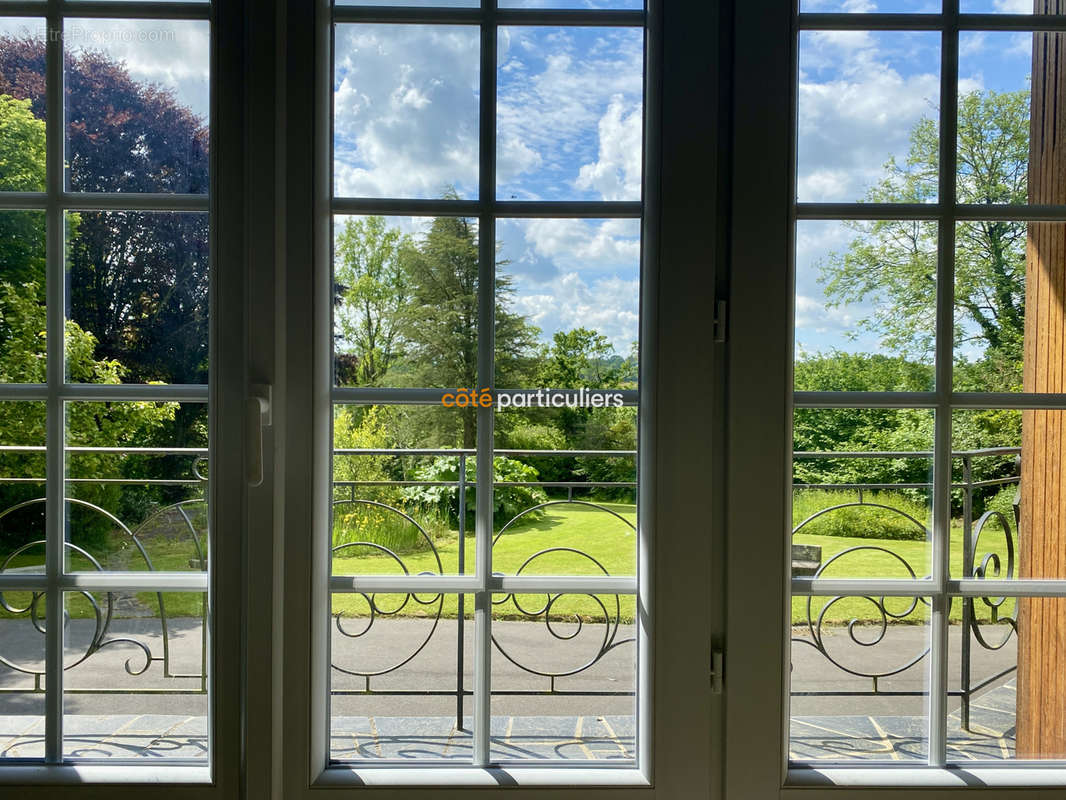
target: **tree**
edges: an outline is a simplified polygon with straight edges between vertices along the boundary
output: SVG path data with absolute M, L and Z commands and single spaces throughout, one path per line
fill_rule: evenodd
M 122 359 L 129 380 L 198 383 L 206 381 L 208 332 L 208 234 L 206 214 L 100 212 L 82 214 L 80 235 L 70 253 L 70 316 L 96 336 L 99 359 Z M 98 52 L 66 53 L 66 109 L 70 189 L 79 192 L 157 192 L 202 193 L 209 187 L 208 132 L 203 120 L 177 102 L 169 91 L 133 80 L 125 66 Z M 0 37 L 0 92 L 27 102 L 42 131 L 45 117 L 45 43 L 38 38 Z M 16 151 L 30 137 L 13 139 Z M 193 420 L 185 420 L 182 429 L 190 428 Z M 39 163 L 43 175 L 43 149 Z
M 364 219 L 347 219 L 335 245 L 335 280 L 339 286 L 342 298 L 335 311 L 338 370 L 345 364 L 344 375 L 337 374 L 339 382 L 365 386 L 377 385 L 400 354 L 400 317 L 408 299 L 407 274 L 401 263 L 401 255 L 411 251 L 411 240 L 395 228 L 388 228 L 384 217 L 372 216 Z
M 37 192 L 43 190 L 45 182 L 45 125 L 33 115 L 29 102 L 0 94 L 0 192 Z M 43 211 L 4 210 L 0 212 L 0 278 L 16 285 L 31 283 L 43 288 L 45 264 L 44 248 L 45 224 Z
M 31 283 L 19 286 L 0 281 L 0 383 L 44 383 L 46 379 L 46 309 L 39 299 L 40 288 Z M 70 403 L 67 408 L 68 443 L 76 445 L 119 447 L 141 445 L 173 420 L 177 405 L 172 403 L 123 402 L 119 403 Z M 116 361 L 95 359 L 96 339 L 74 322 L 67 321 L 65 333 L 66 367 L 72 381 L 112 384 L 121 383 L 125 368 Z M 45 444 L 46 406 L 40 402 L 0 402 L 0 445 L 39 446 Z M 69 466 L 70 477 L 120 477 L 113 457 L 81 454 Z M 43 505 L 30 507 L 35 519 L 21 520 L 22 526 L 0 528 L 0 541 L 16 546 L 33 539 L 43 538 Z M 45 477 L 44 454 L 15 453 L 3 455 L 3 474 L 27 477 Z M 122 489 L 112 485 L 87 484 L 76 487 L 75 495 L 114 510 Z M 100 544 L 99 537 L 111 528 L 109 523 L 95 516 L 71 527 L 75 543 L 85 546 L 91 543 Z M 32 484 L 0 484 L 0 510 L 42 494 L 41 486 Z
M 831 305 L 873 302 L 878 311 L 860 321 L 863 327 L 879 335 L 887 349 L 926 360 L 932 355 L 935 329 L 937 226 L 927 223 L 897 220 L 854 223 L 858 235 L 845 252 L 831 256 L 821 266 L 821 278 Z M 955 274 L 956 346 L 976 348 L 1002 368 L 993 372 L 998 385 L 983 389 L 1007 388 L 1019 382 L 1025 299 L 1025 225 L 998 221 L 960 223 L 956 230 Z M 1029 150 L 1029 91 L 1002 92 L 964 94 L 959 100 L 958 173 L 957 196 L 960 203 L 1026 203 Z M 923 118 L 911 132 L 909 153 L 903 166 L 889 159 L 884 179 L 867 193 L 866 201 L 885 203 L 926 203 L 937 197 L 939 139 L 934 121 Z
M 412 385 L 472 389 L 477 388 L 478 320 L 478 247 L 475 229 L 471 221 L 461 217 L 437 217 L 424 238 L 411 247 L 403 261 L 408 278 L 410 298 L 402 317 L 401 330 L 405 346 L 404 379 Z M 498 274 L 495 289 L 495 322 L 496 386 L 519 387 L 528 370 L 537 332 L 523 317 L 509 310 L 510 280 Z M 458 408 L 458 438 L 462 447 L 473 448 L 476 444 L 476 408 Z M 441 417 L 444 422 L 455 417 L 449 414 Z

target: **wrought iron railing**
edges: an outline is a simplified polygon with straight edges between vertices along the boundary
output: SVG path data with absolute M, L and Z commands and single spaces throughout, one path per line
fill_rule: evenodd
M 1014 497 L 1012 520 L 998 509 L 988 509 L 974 520 L 975 497 L 979 491 L 1020 484 L 1017 461 L 1020 448 L 1004 447 L 952 452 L 953 464 L 961 465 L 961 480 L 952 482 L 951 491 L 961 496 L 962 554 L 962 578 L 1015 578 L 1019 512 L 1018 497 Z M 966 597 L 961 600 L 960 689 L 948 689 L 948 696 L 960 699 L 960 722 L 963 730 L 970 730 L 971 701 L 976 693 L 1017 670 L 1016 664 L 977 681 L 973 679 L 972 656 L 973 641 L 986 650 L 1002 650 L 1017 632 L 1016 618 L 1000 613 L 1007 597 Z M 895 663 L 883 669 L 856 669 L 840 663 L 829 651 L 823 640 L 824 610 L 844 597 L 829 597 L 815 616 L 810 598 L 805 605 L 807 637 L 792 637 L 792 642 L 812 646 L 832 665 L 848 675 L 871 679 L 870 691 L 792 691 L 793 696 L 924 696 L 924 692 L 904 690 L 883 691 L 878 682 L 912 668 L 929 655 L 929 646 L 905 663 Z M 792 535 L 803 532 L 818 518 L 849 508 L 874 508 L 899 516 L 924 531 L 926 542 L 933 538 L 927 524 L 901 509 L 870 498 L 879 491 L 922 490 L 931 492 L 933 483 L 864 483 L 795 483 L 793 489 L 855 492 L 856 500 L 828 506 L 808 516 L 793 527 Z M 888 608 L 884 597 L 863 597 L 876 608 L 881 620 L 873 637 L 860 638 L 853 623 L 845 627 L 854 644 L 871 649 L 884 641 L 890 621 L 910 617 L 919 604 L 929 605 L 925 598 L 915 598 L 903 609 Z M 883 540 L 877 544 L 867 544 L 846 548 L 826 559 L 811 575 L 817 579 L 830 568 L 846 563 L 847 557 L 871 551 L 887 554 L 913 578 L 926 576 Z M 847 452 L 795 452 L 795 461 L 843 460 L 932 459 L 933 452 Z M 974 478 L 976 458 L 1015 457 L 1014 475 L 979 480 Z M 978 601 L 989 609 L 990 622 L 1004 625 L 1003 636 L 991 642 L 982 630 L 975 606 Z M 997 528 L 1003 538 L 1004 554 L 992 548 L 982 553 L 981 537 Z
M 141 538 L 163 522 L 190 541 L 189 569 L 207 570 L 205 498 L 207 450 L 196 448 L 112 448 L 76 447 L 70 453 L 188 457 L 188 476 L 179 478 L 80 477 L 67 479 L 70 484 L 186 487 L 191 497 L 159 509 L 135 527 L 128 526 L 106 509 L 81 499 L 70 501 L 102 515 L 124 535 L 145 570 L 158 569 Z M 1018 522 L 993 509 L 974 519 L 976 492 L 1019 483 L 1019 475 L 980 480 L 974 478 L 974 459 L 1019 455 L 1018 447 L 953 452 L 963 477 L 951 489 L 961 495 L 963 577 L 1014 578 Z M 353 631 L 340 613 L 334 616 L 339 635 L 357 639 L 368 634 L 377 618 L 397 617 L 409 603 L 418 603 L 433 621 L 427 636 L 394 664 L 368 671 L 334 663 L 338 671 L 363 679 L 362 688 L 334 689 L 336 694 L 455 696 L 457 724 L 462 725 L 464 698 L 473 693 L 464 683 L 464 596 L 457 596 L 456 684 L 452 687 L 407 689 L 375 687 L 374 680 L 399 671 L 424 649 L 438 629 L 444 607 L 443 594 L 424 597 L 409 594 L 403 602 L 382 608 L 371 594 L 363 594 L 370 616 Z M 363 505 L 398 516 L 417 529 L 441 573 L 443 568 L 436 542 L 423 525 L 402 506 L 364 497 L 361 489 L 441 486 L 455 491 L 458 508 L 457 571 L 466 571 L 467 488 L 473 488 L 468 465 L 476 451 L 451 449 L 337 449 L 335 456 L 402 457 L 455 457 L 458 475 L 455 480 L 335 480 L 334 505 Z M 206 692 L 206 647 L 201 643 L 201 670 L 197 673 L 178 673 L 172 668 L 167 609 L 163 593 L 157 593 L 162 653 L 154 653 L 146 643 L 124 636 L 112 638 L 109 629 L 115 617 L 114 596 L 108 592 L 102 601 L 88 594 L 97 625 L 86 653 L 75 663 L 82 663 L 106 646 L 121 643 L 138 647 L 144 654 L 144 663 L 125 662 L 130 675 L 141 675 L 158 662 L 165 678 L 198 678 L 197 689 L 67 689 L 72 692 L 138 691 L 181 694 Z M 542 689 L 493 689 L 496 694 L 529 695 L 633 696 L 633 690 L 568 689 L 557 686 L 557 680 L 589 670 L 615 649 L 635 643 L 623 630 L 620 596 L 595 597 L 598 608 L 595 622 L 603 624 L 602 640 L 587 662 L 561 671 L 541 668 L 510 653 L 494 638 L 496 651 L 525 673 L 546 681 Z M 603 503 L 574 495 L 582 491 L 637 489 L 633 481 L 497 481 L 494 486 L 548 489 L 561 495 L 522 510 L 494 532 L 494 542 L 528 515 L 550 507 L 579 505 L 611 515 L 635 531 L 634 524 Z M 877 498 L 877 491 L 931 490 L 931 482 L 798 483 L 796 489 L 855 492 L 856 500 L 823 508 L 795 525 L 792 534 L 803 532 L 818 518 L 852 507 L 872 507 L 903 516 L 930 536 L 927 524 Z M 836 661 L 823 642 L 824 617 L 814 615 L 808 603 L 805 625 L 809 637 L 793 637 L 793 641 L 814 647 L 830 663 L 847 674 L 872 680 L 870 691 L 793 691 L 794 696 L 889 695 L 922 695 L 918 692 L 884 691 L 878 681 L 914 666 L 928 655 L 928 648 L 907 664 L 887 672 L 851 668 Z M 962 626 L 983 649 L 1002 649 L 1016 631 L 1016 620 L 998 612 L 1006 598 L 963 598 Z M 975 682 L 972 677 L 971 637 L 962 636 L 961 687 L 949 693 L 960 698 L 963 727 L 969 728 L 970 701 L 973 695 L 1013 671 L 1015 666 Z M 542 621 L 556 641 L 571 641 L 572 635 L 553 628 L 553 606 L 562 595 L 549 594 L 533 609 L 511 594 L 494 600 L 498 606 L 511 601 L 524 618 Z M 494 454 L 511 458 L 635 458 L 635 451 L 590 451 L 499 450 Z M 837 459 L 932 459 L 932 452 L 796 452 L 797 461 Z M 812 572 L 815 578 L 860 550 L 878 550 L 899 560 L 913 577 L 922 573 L 883 540 L 878 543 L 847 548 L 829 557 Z M 43 634 L 42 593 L 32 592 L 22 605 L 13 605 L 0 591 L 0 606 L 10 614 L 23 614 Z M 531 566 L 538 559 L 561 550 L 585 559 L 597 573 L 609 574 L 603 562 L 566 541 L 530 554 L 518 571 Z M 887 609 L 884 598 L 865 598 L 875 604 L 883 624 L 880 637 L 860 642 L 867 649 L 881 643 L 889 621 L 907 616 L 915 609 Z M 976 601 L 989 608 L 993 620 L 1005 624 L 1006 634 L 998 641 L 988 641 L 979 624 Z M 397 560 L 406 573 L 404 555 L 372 541 L 335 544 L 334 553 L 369 546 Z M 0 573 L 10 572 L 19 555 L 44 544 L 42 540 L 30 540 L 0 559 Z M 33 691 L 43 691 L 42 671 L 5 658 L 0 647 L 0 663 L 34 677 Z M 982 537 L 996 530 L 1004 537 L 1005 560 L 995 549 L 982 552 Z M 0 511 L 0 523 L 20 509 L 43 503 L 43 498 L 31 498 Z M 0 476 L 0 484 L 44 484 L 44 477 Z M 68 549 L 97 569 L 105 567 L 91 552 L 68 543 Z M 0 447 L 0 453 L 44 453 L 44 447 Z M 0 691 L 28 691 L 3 687 Z

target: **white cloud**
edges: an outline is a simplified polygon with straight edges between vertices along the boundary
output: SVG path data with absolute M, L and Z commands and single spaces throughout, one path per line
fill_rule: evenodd
M 622 95 L 616 95 L 611 100 L 606 112 L 598 124 L 599 144 L 599 159 L 594 163 L 582 165 L 575 184 L 578 189 L 595 190 L 604 200 L 623 200 L 639 197 L 641 192 L 641 152 L 643 115 L 640 103 L 627 105 Z
M 448 186 L 455 186 L 462 196 L 471 197 L 476 190 L 478 165 L 478 33 L 466 27 L 338 25 L 335 100 L 335 188 L 339 195 L 358 196 L 439 197 Z
M 514 300 L 514 310 L 528 317 L 532 323 L 541 328 L 545 340 L 555 332 L 583 326 L 596 331 L 609 338 L 617 354 L 628 354 L 630 345 L 638 336 L 639 279 L 627 280 L 617 277 L 607 277 L 590 283 L 575 271 L 563 275 L 546 290 L 538 293 L 519 293 Z

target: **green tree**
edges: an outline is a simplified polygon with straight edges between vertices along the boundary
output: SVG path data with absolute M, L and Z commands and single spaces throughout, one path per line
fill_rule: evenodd
M 402 255 L 411 251 L 410 240 L 397 229 L 388 227 L 383 217 L 371 216 L 364 219 L 347 219 L 337 239 L 335 250 L 335 279 L 342 298 L 335 311 L 337 345 L 338 377 L 342 382 L 365 386 L 377 385 L 400 354 L 400 317 L 407 300 L 407 274 L 401 263 Z
M 33 116 L 30 102 L 0 94 L 0 192 L 39 192 L 44 190 L 45 178 L 45 123 Z M 0 212 L 0 279 L 19 285 L 33 283 L 43 289 L 45 264 L 44 249 L 45 224 L 43 212 L 10 210 Z
M 894 220 L 853 223 L 857 236 L 845 252 L 831 256 L 821 266 L 821 277 L 830 306 L 867 302 L 875 304 L 877 311 L 859 322 L 862 327 L 880 336 L 887 349 L 926 360 L 934 351 L 937 233 L 935 224 Z M 1020 372 L 1025 296 L 1025 225 L 999 221 L 959 223 L 956 230 L 955 338 L 957 347 L 978 351 L 1010 369 L 990 372 L 1003 389 L 1012 385 Z M 969 93 L 959 99 L 957 201 L 974 204 L 1027 203 L 1027 174 L 1029 154 L 1029 91 Z M 939 138 L 934 120 L 922 119 L 911 132 L 909 153 L 903 165 L 890 158 L 884 179 L 867 193 L 866 201 L 882 203 L 925 203 L 937 198 Z
M 472 220 L 460 217 L 437 217 L 424 238 L 412 246 L 402 260 L 407 273 L 410 298 L 402 317 L 401 330 L 405 349 L 404 378 L 410 385 L 472 389 L 477 387 L 479 245 Z M 523 317 L 510 311 L 510 279 L 498 274 L 495 287 L 495 320 L 496 386 L 520 387 L 528 373 L 537 332 Z M 467 449 L 476 445 L 476 408 L 458 408 L 457 435 L 445 434 Z M 449 431 L 456 416 L 448 413 L 436 420 L 442 432 Z

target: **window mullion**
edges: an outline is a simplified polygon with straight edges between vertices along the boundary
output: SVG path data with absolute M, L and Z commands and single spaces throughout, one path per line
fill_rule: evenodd
M 64 601 L 60 578 L 64 569 L 65 515 L 65 410 L 61 390 L 65 377 L 65 235 L 64 212 L 60 202 L 65 182 L 64 106 L 62 21 L 58 0 L 50 0 L 47 13 L 46 74 L 46 312 L 47 318 L 46 351 L 47 413 L 46 456 L 46 529 L 47 621 L 46 632 L 45 763 L 58 764 L 63 760 L 63 660 L 65 627 L 63 623 Z
M 496 65 L 497 35 L 494 0 L 482 0 L 479 117 L 479 198 L 481 213 L 479 217 L 478 312 L 478 389 L 491 388 L 494 383 L 495 261 L 495 221 L 493 210 L 496 188 Z M 477 414 L 476 537 L 476 570 L 479 588 L 475 596 L 474 742 L 473 757 L 475 766 L 487 766 L 490 757 L 491 697 L 491 620 L 492 598 L 488 584 L 492 573 L 494 408 L 478 407 Z
M 944 212 L 940 217 L 938 235 L 936 315 L 936 408 L 934 438 L 934 467 L 932 570 L 934 593 L 932 599 L 929 689 L 928 758 L 932 766 L 944 767 L 947 756 L 947 710 L 950 597 L 946 592 L 950 571 L 950 548 L 952 461 L 952 421 L 951 408 L 954 341 L 954 253 L 955 231 L 959 0 L 944 0 L 941 57 L 939 172 L 938 199 Z

